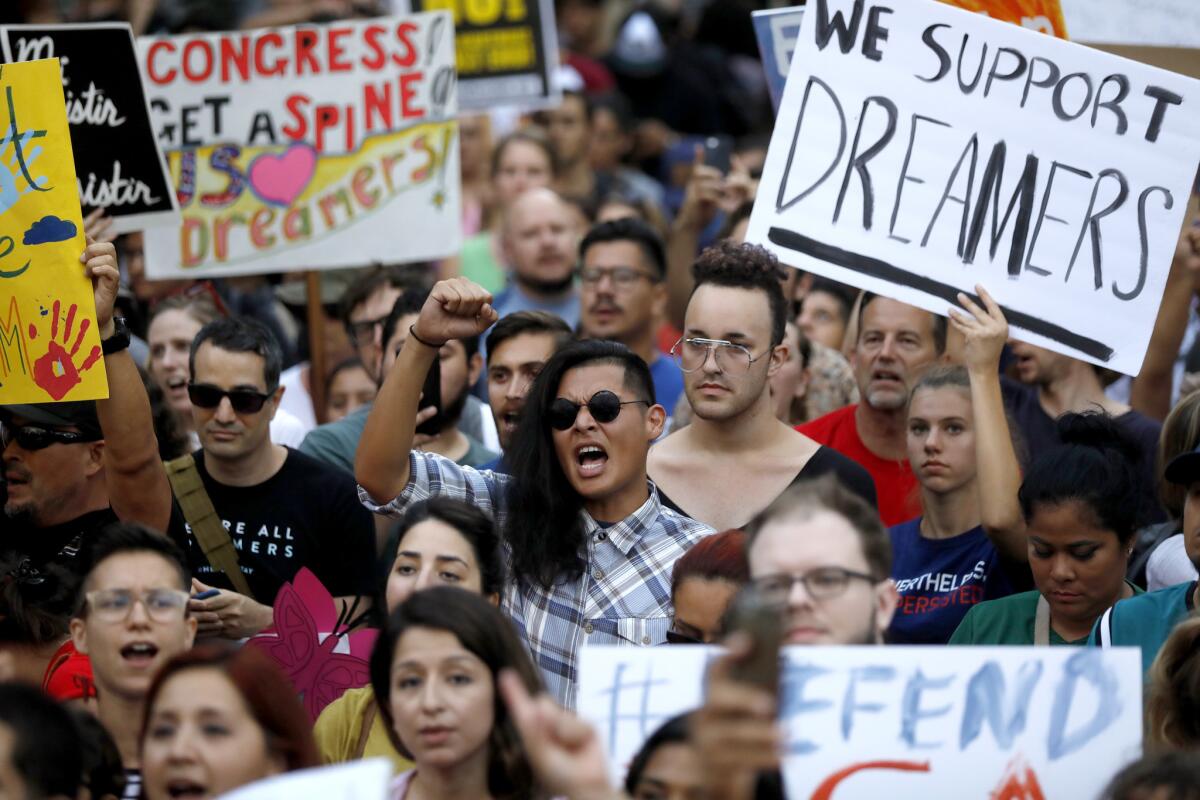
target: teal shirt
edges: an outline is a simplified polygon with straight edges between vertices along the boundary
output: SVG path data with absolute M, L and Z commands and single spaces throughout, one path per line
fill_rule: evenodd
M 1197 581 L 1180 584 L 1120 601 L 1102 615 L 1093 628 L 1088 640 L 1089 646 L 1136 646 L 1141 648 L 1144 675 L 1148 672 L 1156 656 L 1175 626 L 1192 612 Z
M 1037 605 L 1041 593 L 1033 590 L 979 603 L 972 607 L 949 640 L 950 645 L 1034 645 L 1034 630 Z M 1088 641 L 1087 637 L 1072 641 L 1066 641 L 1051 628 L 1049 634 L 1049 644 L 1053 646 L 1084 646 Z M 1136 594 L 1141 594 L 1142 590 L 1128 583 Z

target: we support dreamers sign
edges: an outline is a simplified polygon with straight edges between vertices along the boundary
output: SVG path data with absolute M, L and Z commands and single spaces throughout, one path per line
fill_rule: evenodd
M 1018 338 L 1127 373 L 1137 373 L 1147 346 L 1200 154 L 1200 84 L 1189 79 L 928 0 L 813 0 L 807 8 L 746 239 L 772 248 L 783 262 L 943 314 L 959 292 L 983 284 L 1001 303 Z
M 1136 648 L 1111 649 L 987 647 L 942 648 L 934 660 L 923 647 L 795 647 L 785 650 L 779 717 L 786 733 L 784 773 L 788 797 L 798 800 L 852 800 L 952 798 L 1094 798 L 1123 764 L 1139 756 L 1142 729 L 1140 656 Z M 705 668 L 718 648 L 690 647 L 648 648 L 594 647 L 582 650 L 578 712 L 600 730 L 615 780 L 622 779 L 627 765 L 647 737 L 667 719 L 702 705 Z
M 139 40 L 139 52 L 147 82 L 151 111 L 161 143 L 170 150 L 169 163 L 183 217 L 181 228 L 147 232 L 147 274 L 156 278 L 215 276 L 360 265 L 380 260 L 437 258 L 456 251 L 460 240 L 458 168 L 453 26 L 446 12 L 342 23 Z
M 71 133 L 80 201 L 86 209 L 101 208 L 113 219 L 112 230 L 124 233 L 159 224 L 178 224 L 178 211 L 162 153 L 156 142 L 143 89 L 131 27 L 126 23 L 47 26 L 0 26 L 0 48 L 7 63 L 57 57 L 62 65 L 62 81 Z
M 79 258 L 85 246 L 71 143 L 58 59 L 0 65 L 0 324 L 0 404 L 87 400 L 107 397 L 107 382 L 96 325 L 93 293 Z

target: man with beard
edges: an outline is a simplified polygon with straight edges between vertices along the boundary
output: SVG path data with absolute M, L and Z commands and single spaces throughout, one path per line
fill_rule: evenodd
M 538 310 L 550 312 L 561 318 L 573 329 L 578 325 L 580 316 L 580 299 L 574 284 L 574 267 L 578 235 L 571 208 L 551 189 L 539 188 L 526 191 L 514 200 L 503 222 L 502 242 L 507 258 L 513 269 L 509 287 L 496 298 L 494 307 L 500 318 L 521 310 Z
M 171 516 L 172 494 L 158 453 L 149 400 L 128 347 L 131 338 L 123 320 L 113 318 L 119 275 L 112 243 L 91 243 L 83 253 L 81 269 L 92 279 L 98 326 L 108 380 L 108 400 L 0 406 L 0 442 L 7 493 L 0 529 L 0 554 L 7 569 L 0 571 L 0 581 L 11 572 L 25 581 L 53 580 L 47 575 L 49 565 L 62 567 L 62 575 L 80 578 L 78 552 L 101 527 L 119 520 L 139 521 L 158 531 L 165 531 Z M 74 317 L 63 310 L 69 336 Z
M 833 449 L 821 445 L 777 419 L 768 383 L 792 357 L 784 340 L 788 306 L 778 280 L 781 268 L 774 256 L 759 246 L 723 241 L 705 250 L 693 266 L 694 289 L 686 310 L 684 334 L 672 350 L 683 373 L 687 397 L 693 412 L 692 422 L 653 447 L 647 467 L 664 504 L 718 529 L 741 528 L 793 483 L 831 473 L 870 504 L 875 504 L 875 488 L 869 474 L 859 465 Z
M 946 318 L 897 301 L 866 292 L 860 304 L 858 336 L 851 360 L 862 401 L 837 410 L 797 427 L 800 432 L 856 461 L 868 471 L 874 480 L 881 518 L 886 526 L 896 525 L 920 515 L 918 483 L 907 461 L 907 437 L 906 414 L 910 392 L 921 372 L 944 353 L 946 341 Z
M 488 352 L 487 367 L 487 388 L 489 404 L 497 427 L 502 448 L 507 450 L 513 440 L 530 387 L 545 364 L 556 350 L 572 339 L 572 332 L 562 320 L 548 312 L 534 311 L 521 311 L 500 319 L 492 328 L 486 338 Z M 481 467 L 485 469 L 507 471 L 502 456 Z
M 479 378 L 482 368 L 482 358 L 478 351 L 479 337 L 449 340 L 438 353 L 440 377 L 440 404 L 436 411 L 440 419 L 440 428 L 434 433 L 424 435 L 420 440 L 420 449 L 443 456 L 465 466 L 480 467 L 497 459 L 499 455 L 487 449 L 477 440 L 462 431 L 458 426 L 469 397 L 469 389 Z M 386 377 L 395 363 L 397 356 L 409 335 L 409 329 L 416 321 L 428 294 L 412 292 L 395 306 L 385 323 L 383 333 L 385 345 L 382 356 L 381 374 Z
M 625 218 L 597 224 L 587 233 L 580 244 L 581 321 L 580 332 L 583 338 L 609 339 L 626 345 L 649 365 L 655 384 L 656 402 L 672 411 L 683 389 L 683 375 L 677 363 L 659 352 L 656 336 L 664 314 L 667 301 L 665 247 L 660 237 L 643 221 L 633 218 Z

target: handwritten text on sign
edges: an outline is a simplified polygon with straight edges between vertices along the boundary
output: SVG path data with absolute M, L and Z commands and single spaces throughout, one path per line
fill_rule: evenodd
M 807 8 L 747 238 L 772 248 L 786 263 L 942 313 L 959 292 L 982 282 L 1003 304 L 1018 337 L 1131 374 L 1138 372 L 1154 321 L 1200 152 L 1200 83 L 928 0 L 891 4 L 859 0 L 815 0 Z
M 79 258 L 85 246 L 70 137 L 58 59 L 49 59 L 0 66 L 0 223 L 0 404 L 87 400 L 107 397 L 107 382 L 96 325 L 93 293 Z
M 779 715 L 788 735 L 784 771 L 789 797 L 806 800 L 881 798 L 1094 797 L 1121 766 L 1138 755 L 1141 739 L 1141 661 L 1136 649 L 1016 648 L 946 648 L 932 664 L 929 649 L 917 647 L 796 647 L 787 650 Z M 701 705 L 705 668 L 717 648 L 677 647 L 640 649 L 596 647 L 583 650 L 578 711 L 600 730 L 617 780 L 643 742 L 663 721 Z
M 147 265 L 151 277 L 233 275 L 358 265 L 394 259 L 400 250 L 408 260 L 434 259 L 456 251 L 460 238 L 453 30 L 449 13 L 438 12 L 319 27 L 301 27 L 139 41 L 160 139 L 173 149 L 168 160 L 183 217 L 180 228 L 147 234 Z

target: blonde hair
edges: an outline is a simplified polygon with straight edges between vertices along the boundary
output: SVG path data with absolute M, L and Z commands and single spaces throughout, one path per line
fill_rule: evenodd
M 1179 623 L 1166 640 L 1150 668 L 1145 713 L 1145 738 L 1148 749 L 1191 749 L 1200 746 L 1200 617 L 1192 616 Z

